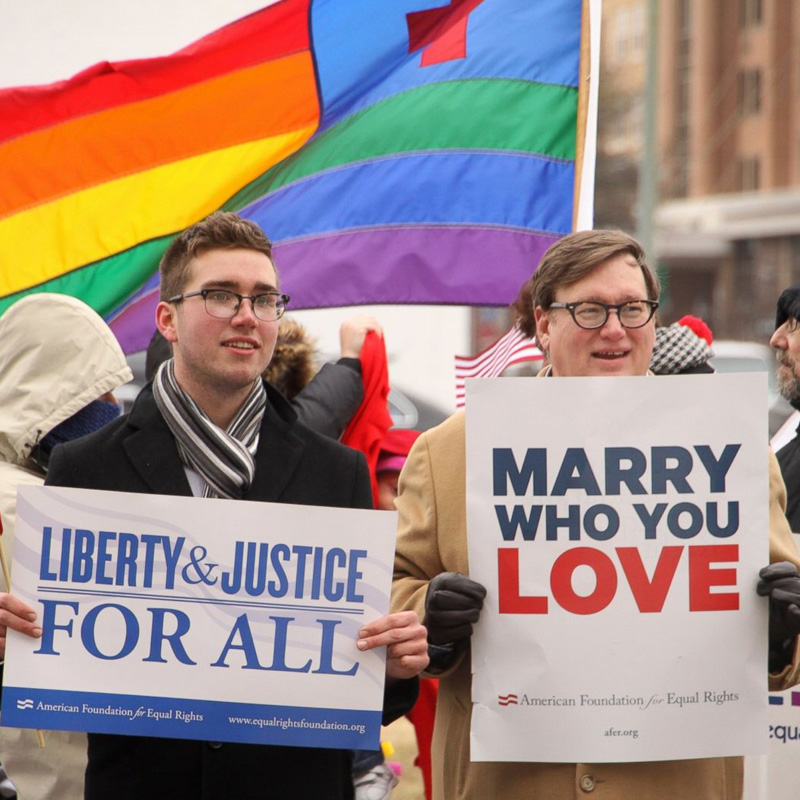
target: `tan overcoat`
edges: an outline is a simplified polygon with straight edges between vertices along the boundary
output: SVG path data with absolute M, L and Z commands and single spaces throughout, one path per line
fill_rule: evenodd
M 482 763 L 469 761 L 469 738 L 471 711 L 471 679 L 469 651 L 455 667 L 441 678 L 433 744 L 434 800 L 658 800 L 740 800 L 743 792 L 743 759 L 739 757 L 639 763 L 565 764 L 529 763 Z M 391 610 L 413 609 L 424 619 L 424 601 L 429 580 L 443 571 L 469 574 L 466 535 L 465 470 L 465 415 L 460 411 L 439 426 L 423 434 L 414 445 L 400 478 L 398 539 Z M 800 566 L 800 559 L 784 514 L 786 496 L 777 461 L 770 451 L 770 560 L 790 560 Z M 794 664 L 779 675 L 769 677 L 773 691 L 797 684 L 800 664 L 796 649 Z

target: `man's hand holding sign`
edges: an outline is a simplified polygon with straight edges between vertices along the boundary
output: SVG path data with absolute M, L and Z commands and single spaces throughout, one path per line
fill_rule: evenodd
M 380 647 L 387 647 L 386 674 L 387 679 L 400 680 L 416 677 L 428 665 L 429 659 L 427 654 L 426 629 L 420 623 L 415 612 L 401 612 L 385 616 L 363 627 L 359 632 L 358 650 L 365 651 Z
M 8 629 L 14 630 L 34 638 L 40 638 L 42 634 L 42 629 L 35 610 L 10 593 L 0 593 L 0 661 L 5 659 L 6 642 Z
M 486 593 L 486 589 L 482 585 L 459 573 L 445 572 L 437 575 L 429 582 L 425 603 L 425 615 L 424 622 L 428 631 L 429 651 L 431 658 L 430 671 L 435 673 L 444 670 L 468 647 L 474 624 L 478 622 Z
M 800 576 L 796 565 L 790 562 L 776 562 L 762 569 L 759 574 L 760 578 L 757 588 L 758 594 L 769 598 L 770 605 L 769 614 L 770 666 L 773 671 L 779 671 L 790 661 L 796 637 L 800 634 Z

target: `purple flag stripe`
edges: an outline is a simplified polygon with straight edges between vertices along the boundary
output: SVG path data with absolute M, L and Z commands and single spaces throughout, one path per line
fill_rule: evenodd
M 144 292 L 133 302 L 129 303 L 120 310 L 115 312 L 108 322 L 125 354 L 141 351 L 146 349 L 155 330 L 155 310 L 159 300 L 159 287 L 157 283 L 155 286 Z
M 555 235 L 496 228 L 414 227 L 394 227 L 325 235 L 277 245 L 273 252 L 281 277 L 281 288 L 292 296 L 289 310 L 361 305 L 365 296 L 373 303 L 402 304 L 474 304 L 479 296 L 481 304 L 503 306 L 514 300 L 522 282 L 530 277 L 544 252 L 559 236 Z M 126 353 L 146 349 L 155 328 L 155 312 L 160 290 L 155 285 L 112 317 L 108 322 Z M 487 287 L 487 271 L 494 277 Z
M 515 298 L 522 282 L 529 279 L 544 252 L 560 236 L 504 228 L 419 227 L 399 226 L 318 236 L 277 245 L 274 250 L 275 260 L 281 275 L 281 288 L 292 296 L 290 309 L 322 308 L 363 304 L 366 297 L 370 303 L 405 304 L 460 304 L 507 305 Z M 487 282 L 487 272 L 493 279 Z

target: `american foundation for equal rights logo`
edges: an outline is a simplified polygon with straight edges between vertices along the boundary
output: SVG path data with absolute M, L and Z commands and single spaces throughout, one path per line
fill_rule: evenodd
M 498 695 L 498 704 L 501 706 L 518 705 L 519 701 L 518 694 L 511 693 L 507 695 Z

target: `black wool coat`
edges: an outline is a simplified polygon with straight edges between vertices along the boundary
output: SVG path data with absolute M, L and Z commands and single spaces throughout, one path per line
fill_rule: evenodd
M 174 800 L 351 800 L 353 793 L 349 751 L 270 746 L 100 734 L 90 734 L 85 800 L 139 800 L 156 797 Z M 294 411 L 277 391 L 266 383 L 269 400 L 261 430 L 253 484 L 243 500 L 343 507 L 372 508 L 372 501 L 368 469 L 363 454 L 316 433 L 299 423 Z M 171 432 L 162 418 L 148 385 L 141 393 L 129 414 L 91 435 L 55 448 L 46 480 L 48 485 L 105 490 L 191 496 L 191 490 Z M 410 710 L 417 693 L 417 679 L 395 683 L 385 695 L 384 724 Z M 97 678 L 101 687 L 104 665 L 99 664 Z
M 782 475 L 787 491 L 787 502 L 786 515 L 792 531 L 800 533 L 800 427 L 793 439 L 777 452 L 776 456 L 780 466 Z

